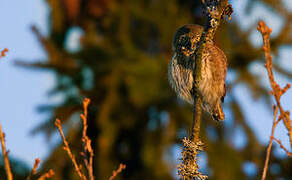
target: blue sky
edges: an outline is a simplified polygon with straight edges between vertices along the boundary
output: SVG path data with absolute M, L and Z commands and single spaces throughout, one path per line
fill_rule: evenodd
M 1 25 L 0 34 L 0 49 L 6 48 L 10 49 L 5 58 L 0 60 L 0 122 L 6 134 L 6 142 L 11 156 L 21 159 L 32 166 L 34 159 L 38 157 L 44 160 L 51 146 L 41 134 L 34 136 L 29 135 L 30 130 L 40 123 L 40 120 L 45 120 L 45 115 L 37 113 L 36 108 L 40 104 L 54 101 L 47 97 L 47 93 L 54 84 L 54 75 L 45 71 L 34 71 L 19 67 L 14 66 L 13 60 L 20 59 L 29 61 L 45 59 L 46 55 L 35 37 L 30 30 L 30 25 L 35 24 L 40 28 L 43 33 L 46 33 L 46 27 L 48 10 L 44 0 L 25 0 L 20 1 L 12 0 L 2 0 L 0 8 Z M 272 109 L 267 107 L 262 100 L 254 101 L 245 87 L 240 85 L 234 88 L 234 94 L 240 101 L 249 123 L 256 133 L 258 138 L 264 143 L 268 142 L 272 124 Z M 246 29 L 254 24 L 260 18 L 265 20 L 269 26 L 273 28 L 273 33 L 277 34 L 284 22 L 266 9 L 260 6 L 258 6 L 256 11 L 247 16 L 241 26 Z M 288 68 L 292 68 L 292 64 L 290 60 L 291 55 L 291 48 L 283 47 L 280 51 L 280 62 Z M 242 7 L 244 7 L 247 0 L 234 1 L 233 5 L 235 10 L 233 17 L 235 20 L 243 17 Z M 287 109 L 292 109 L 292 89 L 283 97 L 283 106 Z M 276 134 L 286 145 L 288 142 L 286 131 L 281 124 L 276 130 Z M 252 72 L 266 77 L 266 72 L 262 64 L 251 64 Z M 255 46 L 261 46 L 261 38 L 259 33 L 255 29 L 250 38 Z M 282 85 L 292 81 L 277 75 L 276 79 L 279 80 Z M 240 131 L 239 129 L 238 140 L 239 146 L 244 143 L 244 139 L 240 138 Z M 292 4 L 291 0 L 284 0 L 291 11 L 292 9 Z M 263 78 L 263 83 L 267 85 L 268 79 Z M 279 154 L 284 154 L 280 149 Z
M 36 24 L 43 30 L 45 30 L 45 23 L 47 18 L 46 13 L 47 12 L 44 1 L 37 0 L 27 0 L 23 1 L 9 0 L 2 0 L 0 8 L 1 25 L 0 34 L 0 49 L 9 48 L 8 56 L 0 60 L 0 115 L 1 113 L 0 122 L 6 134 L 6 139 L 7 147 L 10 151 L 10 155 L 21 159 L 30 164 L 38 157 L 44 158 L 48 151 L 45 139 L 40 135 L 32 137 L 28 132 L 40 122 L 45 116 L 36 112 L 37 105 L 48 101 L 46 93 L 53 84 L 53 77 L 50 73 L 42 71 L 32 71 L 27 69 L 14 66 L 13 60 L 17 59 L 30 60 L 35 60 L 44 59 L 45 55 L 36 39 L 30 29 L 31 24 Z

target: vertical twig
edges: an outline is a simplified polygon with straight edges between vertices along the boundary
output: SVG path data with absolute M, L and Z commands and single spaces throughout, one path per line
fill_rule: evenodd
M 194 142 L 198 142 L 199 141 L 200 127 L 201 116 L 202 108 L 201 103 L 202 105 L 201 98 L 198 96 L 194 96 L 197 98 L 194 98 L 193 116 L 192 130 L 192 133 L 190 139 L 190 140 Z
M 265 65 L 268 73 L 268 75 L 272 89 L 272 94 L 280 111 L 281 117 L 286 128 L 288 132 L 290 140 L 290 146 L 292 149 L 292 120 L 291 122 L 289 111 L 285 111 L 281 105 L 280 100 L 281 96 L 292 86 L 289 83 L 283 88 L 280 87 L 274 79 L 274 77 L 272 69 L 272 58 L 270 50 L 270 35 L 272 31 L 272 29 L 267 27 L 263 21 L 258 22 L 258 31 L 260 31 L 262 35 L 263 41 L 264 42 L 263 49 L 265 53 L 266 63 Z
M 5 144 L 5 134 L 3 133 L 1 123 L 0 125 L 0 138 L 2 150 L 3 158 L 5 169 L 6 170 L 7 180 L 13 180 L 13 176 L 11 170 L 9 161 L 8 156 L 8 152 L 6 151 Z
M 262 176 L 262 178 L 260 179 L 264 180 L 266 177 L 267 172 L 268 168 L 269 161 L 271 150 L 273 139 L 274 134 L 275 130 L 276 127 L 279 121 L 276 121 L 278 111 L 278 107 L 276 106 L 274 106 L 274 114 L 273 123 L 272 130 L 270 138 L 269 143 L 267 150 L 265 162 L 264 168 Z
M 275 140 L 286 153 L 287 155 L 292 157 L 290 152 L 282 145 L 281 141 L 278 140 L 273 137 L 275 128 L 277 126 L 278 122 L 283 121 L 284 125 L 287 129 L 290 140 L 290 145 L 292 148 L 292 124 L 289 111 L 285 111 L 281 105 L 280 100 L 281 96 L 290 88 L 290 84 L 288 84 L 283 88 L 280 87 L 274 79 L 274 77 L 272 69 L 272 59 L 270 47 L 270 35 L 272 31 L 272 29 L 267 27 L 265 23 L 263 21 L 259 21 L 257 29 L 262 34 L 263 42 L 263 49 L 265 53 L 265 56 L 266 62 L 265 66 L 267 70 L 269 79 L 272 89 L 271 94 L 273 95 L 276 102 L 276 105 L 273 123 L 272 132 L 270 139 L 269 145 L 267 151 L 264 168 L 262 176 L 262 180 L 264 180 L 266 177 L 270 155 L 271 148 L 272 144 L 272 141 Z M 277 121 L 275 121 L 277 115 L 276 110 L 278 109 L 280 110 L 280 114 Z
M 94 153 L 91 145 L 91 141 L 87 135 L 87 129 L 88 127 L 87 122 L 88 106 L 90 102 L 90 99 L 86 98 L 83 101 L 84 114 L 81 114 L 80 116 L 82 120 L 83 124 L 83 131 L 82 135 L 83 149 L 82 155 L 84 156 L 84 162 L 86 167 L 88 171 L 89 178 L 90 180 L 94 180 L 93 169 L 93 159 Z M 87 157 L 87 154 L 89 154 L 89 157 Z
M 205 50 L 207 42 L 208 43 L 213 43 L 214 36 L 217 29 L 220 23 L 220 21 L 224 15 L 225 10 L 228 6 L 228 0 L 222 0 L 218 2 L 217 0 L 206 0 L 203 5 L 206 9 L 208 20 L 205 26 L 204 25 L 204 30 L 198 43 L 198 47 L 195 52 L 195 56 L 194 58 L 196 62 L 194 67 L 193 74 L 194 83 L 193 84 L 193 100 L 194 98 L 193 118 L 192 133 L 191 140 L 194 142 L 200 141 L 199 140 L 200 124 L 202 107 L 201 106 L 202 102 L 200 96 L 196 93 L 196 89 L 198 89 L 198 87 L 202 78 L 202 65 L 203 53 Z
M 183 141 L 182 160 L 178 167 L 178 173 L 182 179 L 206 179 L 208 176 L 203 175 L 198 171 L 197 158 L 198 153 L 202 150 L 202 143 L 199 138 L 200 128 L 201 115 L 202 111 L 202 101 L 200 95 L 196 91 L 199 85 L 202 78 L 202 65 L 203 53 L 205 50 L 207 43 L 213 43 L 213 38 L 222 18 L 226 15 L 230 16 L 232 12 L 232 9 L 230 5 L 228 5 L 228 0 L 220 0 L 222 1 L 214 0 L 203 0 L 202 2 L 204 7 L 207 14 L 208 20 L 205 26 L 199 42 L 198 43 L 198 47 L 195 52 L 193 58 L 196 62 L 193 68 L 193 78 L 194 80 L 193 85 L 193 89 L 192 93 L 194 101 L 192 130 L 191 135 L 189 139 L 185 138 Z

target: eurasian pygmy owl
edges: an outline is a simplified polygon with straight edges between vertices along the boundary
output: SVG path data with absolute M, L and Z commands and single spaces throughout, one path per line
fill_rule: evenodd
M 196 60 L 195 59 L 195 51 L 201 35 L 203 31 L 203 27 L 199 25 L 191 24 L 186 25 L 178 29 L 174 36 L 172 46 L 174 53 L 172 58 L 169 63 L 169 73 L 168 75 L 170 84 L 180 98 L 192 104 L 193 104 L 192 87 L 193 89 L 193 71 Z M 203 51 L 202 68 L 202 78 L 198 85 L 198 89 L 195 89 L 195 92 L 201 97 L 202 101 L 202 105 L 204 110 L 210 113 L 215 120 L 220 121 L 224 120 L 225 118 L 221 105 L 224 100 L 225 94 L 226 93 L 225 86 L 225 79 L 227 71 L 227 62 L 226 57 L 223 51 L 218 48 L 213 42 L 207 42 L 205 50 Z

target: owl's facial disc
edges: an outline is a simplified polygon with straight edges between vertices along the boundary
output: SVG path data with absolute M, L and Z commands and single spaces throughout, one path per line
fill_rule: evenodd
M 193 44 L 192 41 L 188 35 L 182 35 L 179 39 L 177 44 L 176 51 L 177 53 L 182 54 L 186 56 L 190 56 L 193 52 L 193 47 L 192 49 Z
M 190 56 L 193 52 L 194 51 L 190 48 L 185 48 L 184 45 L 181 49 L 182 53 L 186 56 Z

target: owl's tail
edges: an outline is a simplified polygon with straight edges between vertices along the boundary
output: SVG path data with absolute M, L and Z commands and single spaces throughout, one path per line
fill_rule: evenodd
M 225 120 L 225 117 L 220 101 L 215 108 L 214 108 L 212 113 L 211 114 L 214 120 L 218 121 L 222 121 Z

